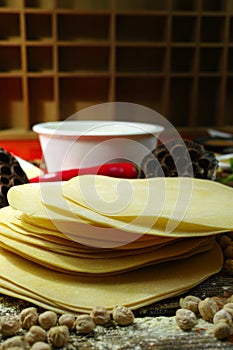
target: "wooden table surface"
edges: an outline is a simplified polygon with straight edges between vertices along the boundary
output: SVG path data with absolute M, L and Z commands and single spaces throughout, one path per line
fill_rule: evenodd
M 134 311 L 135 317 L 135 321 L 133 325 L 122 327 L 116 325 L 110 322 L 107 326 L 99 326 L 90 334 L 85 336 L 81 336 L 71 332 L 69 346 L 62 348 L 68 350 L 81 349 L 96 350 L 119 350 L 128 349 L 141 350 L 161 349 L 159 350 L 204 349 L 218 349 L 233 350 L 233 336 L 226 340 L 217 340 L 212 333 L 212 324 L 201 319 L 192 331 L 186 332 L 179 329 L 175 322 L 175 312 L 179 305 L 179 300 L 180 296 L 171 298 L 162 301 Z M 183 296 L 190 294 L 198 296 L 202 299 L 206 297 L 229 295 L 233 294 L 233 278 L 222 271 L 211 277 L 194 288 L 187 293 L 182 295 Z M 9 297 L 0 294 L 0 316 L 8 314 L 18 315 L 22 309 L 32 305 L 27 302 Z M 38 307 L 38 312 L 45 311 Z

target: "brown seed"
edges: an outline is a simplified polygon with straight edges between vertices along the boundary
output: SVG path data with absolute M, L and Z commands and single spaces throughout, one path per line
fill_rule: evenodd
M 233 295 L 232 295 L 228 297 L 226 301 L 226 305 L 228 303 L 233 303 Z
M 231 276 L 233 276 L 233 259 L 227 259 L 224 264 L 223 267 L 223 268 L 225 271 L 225 272 Z
M 42 342 L 46 341 L 47 335 L 46 331 L 41 326 L 35 325 L 33 325 L 25 335 L 25 340 L 31 345 L 35 343 L 35 342 L 42 341 Z
M 227 259 L 233 259 L 233 241 L 232 244 L 231 244 L 226 247 L 225 246 L 224 253 L 224 257 Z
M 233 319 L 233 300 L 232 302 L 226 303 L 223 308 L 230 314 Z
M 196 315 L 198 312 L 198 305 L 201 300 L 200 298 L 195 296 L 189 295 L 185 297 L 180 299 L 179 303 L 181 308 L 187 309 L 193 311 Z
M 219 310 L 218 305 L 214 299 L 208 297 L 206 298 L 200 302 L 198 306 L 199 312 L 202 318 L 207 321 L 212 322 L 214 317 L 215 313 Z
M 1 333 L 3 337 L 15 335 L 20 328 L 20 323 L 18 319 L 14 316 L 10 316 L 6 315 L 8 316 L 1 316 L 0 319 L 0 333 Z
M 34 307 L 30 307 L 22 310 L 20 314 L 20 321 L 22 328 L 29 329 L 30 329 L 31 326 L 36 325 L 38 320 L 38 316 L 37 309 Z
M 47 344 L 49 343 L 39 341 L 39 342 L 34 343 L 30 349 L 31 350 L 50 350 L 52 349 L 50 345 L 51 344 Z
M 87 314 L 83 314 L 83 315 L 78 316 L 75 322 L 75 326 L 77 333 L 83 334 L 87 334 L 91 332 L 92 332 L 95 327 L 95 323 L 93 317 Z
M 232 239 L 229 237 L 227 236 L 229 235 L 223 235 L 219 237 L 218 241 L 221 247 L 222 248 L 224 249 L 225 248 L 230 244 L 232 243 Z
M 220 323 L 215 324 L 213 330 L 213 335 L 218 339 L 224 339 L 230 336 L 231 332 L 231 328 L 227 323 L 223 322 L 218 322 Z
M 219 297 L 215 296 L 210 299 L 213 299 L 215 301 L 218 307 L 218 310 L 222 309 L 226 301 L 226 299 L 224 298 Z
M 0 349 L 2 350 L 6 350 L 10 348 L 16 347 L 24 349 L 26 349 L 26 343 L 23 337 L 19 336 L 14 336 L 5 340 L 1 345 Z
M 196 315 L 193 311 L 186 309 L 181 309 L 183 308 L 176 310 L 176 317 L 175 317 L 177 325 L 183 330 L 188 331 L 190 330 L 197 324 L 197 320 Z
M 134 315 L 132 311 L 128 308 L 124 306 L 118 306 L 114 308 L 113 313 L 113 320 L 118 323 L 118 324 L 123 326 L 131 324 L 134 322 Z
M 224 308 L 216 312 L 213 318 L 213 323 L 215 324 L 221 322 L 225 322 L 229 324 L 232 322 L 232 317 L 230 313 L 225 309 Z
M 111 317 L 110 313 L 104 308 L 99 306 L 93 308 L 90 315 L 93 317 L 95 324 L 100 325 L 104 325 L 110 321 Z
M 56 313 L 52 311 L 46 311 L 39 315 L 38 321 L 41 327 L 47 330 L 48 329 L 56 325 L 58 317 Z
M 61 315 L 58 320 L 58 323 L 61 325 L 65 325 L 70 329 L 74 326 L 75 320 L 75 316 L 73 314 L 69 314 L 68 313 Z
M 51 327 L 48 332 L 48 341 L 52 343 L 54 347 L 60 347 L 65 346 L 65 344 L 69 341 L 69 337 L 70 335 L 69 330 L 67 326 L 54 326 L 56 327 Z

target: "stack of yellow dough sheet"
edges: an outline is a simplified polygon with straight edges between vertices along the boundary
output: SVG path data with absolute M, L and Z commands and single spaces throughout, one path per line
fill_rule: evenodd
M 131 180 L 119 179 L 101 176 L 84 175 L 65 182 L 28 184 L 11 188 L 8 195 L 10 206 L 0 209 L 0 263 L 1 267 L 0 292 L 29 301 L 46 308 L 61 312 L 88 312 L 95 306 L 101 305 L 110 310 L 117 305 L 125 305 L 134 309 L 186 291 L 220 270 L 223 262 L 221 250 L 214 239 L 216 234 L 233 230 L 233 189 L 207 180 L 201 180 L 186 178 L 162 178 Z

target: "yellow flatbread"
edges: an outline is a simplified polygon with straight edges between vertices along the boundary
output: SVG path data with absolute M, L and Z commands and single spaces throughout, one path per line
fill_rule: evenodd
M 213 248 L 207 252 L 195 255 L 189 258 L 177 260 L 171 264 L 168 262 L 153 266 L 146 267 L 115 276 L 95 277 L 84 277 L 61 273 L 50 270 L 7 251 L 0 249 L 0 264 L 1 268 L 0 291 L 2 285 L 2 292 L 7 293 L 12 296 L 16 296 L 22 299 L 29 300 L 40 306 L 54 307 L 61 312 L 69 310 L 73 312 L 81 312 L 91 310 L 94 306 L 99 305 L 103 306 L 110 310 L 117 305 L 123 305 L 128 306 L 134 309 L 160 300 L 166 297 L 177 295 L 193 287 L 221 269 L 223 260 L 221 250 L 217 244 Z M 7 289 L 5 282 L 9 283 Z
M 190 178 L 157 178 L 128 180 L 124 179 L 90 175 L 76 177 L 67 182 L 62 183 L 62 191 L 64 196 L 79 204 L 93 211 L 103 215 L 122 219 L 135 218 L 139 217 L 148 220 L 149 228 L 153 218 L 165 218 L 169 220 L 176 220 L 205 227 L 233 230 L 233 224 L 232 206 L 233 202 L 233 189 L 219 183 L 212 181 Z M 44 198 L 47 199 L 46 195 L 43 191 Z
M 111 310 L 115 305 L 124 305 L 135 308 L 184 292 L 220 270 L 223 262 L 222 252 L 212 235 L 233 229 L 232 203 L 233 199 L 233 191 L 224 186 L 196 179 L 179 178 L 127 180 L 88 175 L 75 178 L 65 183 L 29 184 L 12 187 L 8 193 L 10 207 L 0 209 L 0 265 L 2 269 L 0 279 L 0 291 L 35 303 L 55 310 L 77 312 L 90 311 L 94 306 L 101 305 Z
M 79 256 L 79 254 L 73 255 L 67 254 L 66 251 L 50 250 L 46 247 L 46 242 L 41 241 L 41 246 L 37 245 L 33 245 L 31 240 L 26 236 L 24 240 L 19 240 L 17 236 L 10 230 L 8 230 L 2 226 L 0 233 L 0 246 L 6 249 L 16 253 L 30 260 L 47 267 L 53 269 L 63 272 L 67 272 L 79 274 L 93 274 L 97 275 L 108 274 L 114 274 L 127 271 L 138 267 L 165 261 L 177 259 L 181 257 L 188 256 L 210 249 L 213 244 L 213 238 L 209 239 L 205 238 L 180 240 L 176 240 L 161 247 L 156 246 L 152 249 L 132 254 L 113 254 L 116 252 L 110 252 L 110 257 L 108 257 L 106 252 L 104 252 L 98 257 L 93 256 L 91 257 Z
M 51 228 L 57 227 L 57 230 L 64 232 L 73 239 L 77 236 L 88 239 L 95 245 L 99 241 L 108 241 L 113 243 L 126 244 L 126 242 L 135 240 L 134 234 L 142 235 L 146 233 L 156 235 L 165 236 L 183 237 L 212 235 L 229 230 L 223 226 L 219 227 L 206 226 L 202 224 L 202 215 L 199 211 L 199 219 L 196 223 L 190 222 L 182 222 L 171 232 L 166 230 L 169 222 L 176 224 L 175 221 L 164 218 L 148 218 L 156 221 L 156 225 L 148 228 L 148 223 L 144 217 L 140 217 L 127 223 L 118 218 L 103 215 L 76 203 L 74 199 L 66 201 L 62 196 L 61 183 L 54 183 L 50 186 L 47 182 L 47 184 L 31 184 L 12 188 L 8 195 L 9 201 L 12 207 L 25 213 L 23 220 L 29 223 Z M 71 191 L 76 196 L 75 182 L 71 182 L 72 188 L 69 185 L 67 191 L 64 190 L 64 195 L 68 196 L 67 192 Z M 32 199 L 31 194 L 33 190 L 33 204 L 29 205 Z M 196 202 L 196 206 L 201 207 Z
M 35 246 L 40 248 L 58 253 L 74 256 L 90 258 L 112 258 L 118 256 L 124 256 L 144 253 L 153 251 L 156 249 L 160 249 L 164 246 L 170 242 L 175 240 L 174 238 L 170 239 L 166 239 L 157 241 L 144 241 L 148 244 L 141 244 L 136 247 L 135 244 L 129 244 L 126 246 L 118 247 L 115 249 L 103 249 L 93 248 L 81 245 L 76 242 L 62 240 L 53 236 L 49 239 L 45 234 L 40 235 L 23 231 L 23 229 L 13 225 L 6 225 L 0 222 L 0 237 L 5 236 L 16 241 L 24 242 L 31 246 Z

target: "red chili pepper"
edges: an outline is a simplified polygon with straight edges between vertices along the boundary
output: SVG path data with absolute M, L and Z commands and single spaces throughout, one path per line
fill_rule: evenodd
M 138 178 L 140 174 L 139 168 L 135 165 L 131 163 L 127 162 L 121 163 L 113 163 L 105 164 L 98 166 L 85 168 L 65 170 L 51 173 L 46 173 L 40 176 L 30 179 L 30 183 L 41 182 L 49 182 L 62 181 L 66 181 L 74 177 L 79 175 L 83 175 L 94 174 L 120 178 Z

